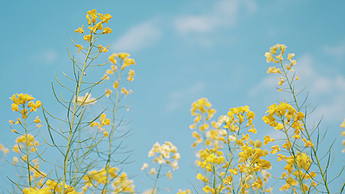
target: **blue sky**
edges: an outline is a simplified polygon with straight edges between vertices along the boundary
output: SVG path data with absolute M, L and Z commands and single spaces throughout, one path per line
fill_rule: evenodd
M 226 113 L 232 107 L 247 105 L 256 113 L 257 138 L 262 139 L 267 133 L 279 139 L 279 134 L 264 124 L 261 118 L 269 105 L 283 99 L 291 100 L 288 93 L 279 93 L 276 88 L 279 77 L 265 73 L 270 64 L 266 63 L 264 55 L 272 45 L 278 43 L 285 44 L 288 52 L 296 53 L 297 64 L 294 71 L 301 77 L 298 87 L 302 89 L 306 84 L 309 92 L 308 102 L 317 108 L 309 117 L 310 126 L 323 118 L 320 130 L 328 129 L 328 142 L 323 142 L 326 146 L 341 133 L 340 124 L 345 117 L 345 37 L 343 1 L 280 0 L 276 1 L 233 0 L 213 1 L 197 0 L 181 1 L 113 1 L 98 2 L 92 1 L 7 1 L 2 4 L 0 14 L 2 20 L 1 53 L 1 108 L 0 115 L 2 128 L 1 143 L 12 145 L 16 137 L 10 130 L 8 120 L 18 118 L 11 110 L 9 97 L 16 93 L 29 93 L 61 117 L 65 113 L 54 99 L 51 86 L 55 71 L 58 77 L 63 78 L 62 72 L 72 72 L 72 65 L 67 55 L 66 46 L 79 60 L 83 58 L 72 45 L 69 36 L 76 42 L 85 44 L 81 36 L 73 31 L 84 23 L 86 27 L 85 15 L 87 10 L 96 9 L 101 13 L 110 13 L 113 17 L 109 22 L 109 27 L 113 29 L 113 33 L 100 38 L 101 45 L 111 45 L 108 53 L 101 55 L 99 61 L 106 61 L 109 55 L 115 52 L 129 52 L 137 64 L 133 67 L 136 73 L 135 80 L 130 86 L 134 93 L 125 100 L 132 101 L 130 111 L 125 113 L 125 118 L 134 119 L 128 126 L 134 134 L 125 140 L 131 149 L 136 148 L 131 159 L 137 159 L 129 166 L 124 166 L 124 170 L 134 174 L 139 173 L 142 163 L 152 160 L 147 157 L 147 153 L 155 142 L 170 141 L 177 146 L 181 154 L 180 167 L 173 175 L 173 181 L 161 180 L 161 189 L 172 186 L 171 193 L 176 192 L 178 188 L 187 189 L 198 182 L 195 178 L 196 172 L 192 167 L 194 159 L 193 149 L 189 146 L 194 142 L 189 126 L 194 121 L 189 111 L 192 102 L 202 97 L 207 97 L 217 111 L 216 118 Z M 334 165 L 344 164 L 345 155 L 341 153 L 341 139 L 338 138 L 334 146 L 336 157 Z M 6 161 L 2 161 L 0 182 L 5 180 L 4 174 L 13 174 L 13 169 Z M 141 191 L 148 188 L 138 180 L 147 180 L 147 184 L 153 185 L 142 173 L 134 178 L 135 183 Z M 89 73 L 99 77 L 105 69 Z M 11 153 L 5 159 L 10 159 L 15 155 Z M 302 92 L 301 99 L 307 94 Z M 345 181 L 341 176 L 340 183 Z M 43 126 L 42 132 L 47 133 Z

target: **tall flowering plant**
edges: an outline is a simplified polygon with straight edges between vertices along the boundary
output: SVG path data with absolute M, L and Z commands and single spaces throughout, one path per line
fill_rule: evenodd
M 18 113 L 19 117 L 9 121 L 12 132 L 17 135 L 15 143 L 11 148 L 17 154 L 10 163 L 18 168 L 17 179 L 9 178 L 14 186 L 12 193 L 34 194 L 57 193 L 63 194 L 94 193 L 142 193 L 147 194 L 164 193 L 157 184 L 160 178 L 165 177 L 172 181 L 174 171 L 178 169 L 181 156 L 176 146 L 172 142 L 155 143 L 148 153 L 148 157 L 153 157 L 152 164 L 144 163 L 141 169 L 153 180 L 148 189 L 142 192 L 137 189 L 131 176 L 124 172 L 121 165 L 126 161 L 128 157 L 121 158 L 113 155 L 122 148 L 118 140 L 126 136 L 127 132 L 119 129 L 126 123 L 118 115 L 120 107 L 125 107 L 123 100 L 134 92 L 126 86 L 134 80 L 135 72 L 131 67 L 137 63 L 126 53 L 114 53 L 109 56 L 107 62 L 95 65 L 95 60 L 103 53 L 107 53 L 109 47 L 96 43 L 101 36 L 112 33 L 112 29 L 106 26 L 112 17 L 110 14 L 101 14 L 94 9 L 86 13 L 87 31 L 83 24 L 74 31 L 82 36 L 84 42 L 78 44 L 71 40 L 78 53 L 84 55 L 84 59 L 79 61 L 67 50 L 72 63 L 72 75 L 64 74 L 66 78 L 74 83 L 74 87 L 66 86 L 55 76 L 56 82 L 68 92 L 57 96 L 56 87 L 52 83 L 52 89 L 57 102 L 66 110 L 66 117 L 60 118 L 49 112 L 42 102 L 28 94 L 18 93 L 10 97 L 12 111 Z M 284 61 L 286 45 L 276 44 L 265 55 L 267 63 L 278 64 L 267 69 L 267 74 L 279 74 L 278 91 L 291 93 L 292 100 L 282 100 L 267 107 L 266 115 L 261 119 L 273 130 L 281 132 L 283 139 L 275 139 L 267 135 L 260 139 L 252 139 L 260 130 L 254 124 L 256 114 L 247 105 L 230 108 L 228 112 L 213 120 L 216 112 L 207 98 L 201 98 L 192 103 L 191 111 L 194 121 L 190 126 L 195 142 L 191 145 L 195 150 L 196 159 L 195 164 L 198 168 L 195 179 L 200 183 L 191 189 L 183 190 L 179 189 L 177 194 L 202 193 L 220 194 L 225 193 L 273 193 L 274 186 L 269 182 L 274 181 L 279 183 L 279 192 L 286 191 L 290 193 L 331 193 L 330 181 L 327 174 L 330 165 L 332 144 L 327 152 L 320 155 L 319 148 L 322 141 L 316 129 L 308 126 L 306 120 L 309 114 L 305 105 L 297 100 L 295 84 L 300 78 L 293 69 L 297 62 L 293 58 L 295 53 L 289 53 Z M 103 76 L 99 76 L 97 81 L 87 80 L 86 73 L 92 74 L 91 68 L 107 67 Z M 45 155 L 46 149 L 58 155 L 59 162 L 48 159 Z M 43 137 L 44 142 L 38 142 L 43 125 L 50 135 Z M 99 95 L 95 94 L 95 89 L 107 84 L 112 86 L 107 88 Z M 284 168 L 275 167 L 269 158 L 275 158 L 278 162 L 283 163 Z M 0 143 L 0 151 L 5 155 L 11 150 Z M 43 111 L 43 118 L 36 115 L 41 107 Z M 272 170 L 282 173 L 277 177 L 273 177 Z M 91 118 L 88 113 L 90 109 L 97 113 Z M 343 192 L 345 183 L 339 186 L 339 193 Z M 343 166 L 340 171 L 336 178 L 342 176 Z M 102 110 L 94 108 L 97 103 Z M 340 127 L 345 128 L 345 119 Z M 340 134 L 345 137 L 345 130 Z M 44 169 L 43 164 L 49 167 Z

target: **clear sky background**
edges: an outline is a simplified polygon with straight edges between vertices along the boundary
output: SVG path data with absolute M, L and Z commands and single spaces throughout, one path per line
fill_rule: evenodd
M 61 72 L 72 73 L 72 64 L 68 56 L 66 46 L 79 60 L 83 57 L 72 44 L 69 37 L 78 43 L 86 45 L 81 36 L 73 31 L 82 25 L 86 26 L 85 14 L 88 10 L 95 9 L 100 13 L 108 13 L 113 16 L 108 25 L 114 32 L 110 35 L 102 36 L 99 40 L 102 45 L 112 45 L 108 53 L 102 54 L 99 61 L 104 63 L 112 52 L 129 52 L 136 62 L 134 82 L 127 86 L 135 92 L 126 98 L 126 102 L 132 101 L 130 110 L 124 114 L 125 118 L 134 120 L 127 126 L 134 134 L 123 141 L 131 149 L 136 149 L 130 158 L 136 161 L 122 168 L 130 174 L 139 174 L 134 179 L 137 188 L 142 191 L 148 188 L 139 179 L 150 185 L 154 185 L 140 169 L 143 162 L 150 162 L 147 153 L 155 142 L 171 141 L 181 153 L 180 168 L 174 172 L 172 182 L 165 177 L 158 183 L 161 189 L 172 186 L 171 193 L 175 193 L 179 189 L 193 189 L 192 185 L 198 183 L 193 165 L 195 158 L 191 145 L 194 141 L 189 125 L 193 123 L 193 118 L 190 114 L 191 103 L 202 97 L 207 97 L 217 111 L 215 119 L 224 114 L 232 107 L 248 105 L 256 114 L 255 123 L 258 133 L 254 138 L 262 139 L 267 134 L 279 139 L 280 135 L 261 120 L 268 106 L 283 99 L 290 100 L 290 94 L 278 92 L 276 88 L 279 76 L 269 75 L 265 72 L 271 64 L 267 64 L 264 55 L 272 45 L 279 43 L 287 45 L 286 53 L 295 53 L 297 62 L 295 71 L 301 78 L 298 86 L 300 90 L 306 85 L 309 92 L 308 103 L 318 108 L 308 118 L 310 126 L 323 118 L 320 129 L 323 133 L 328 128 L 327 142 L 322 143 L 326 148 L 337 137 L 334 147 L 335 160 L 330 173 L 332 178 L 339 169 L 339 165 L 344 165 L 345 155 L 341 153 L 340 125 L 345 117 L 345 21 L 344 1 L 279 0 L 275 1 L 233 0 L 210 1 L 200 0 L 151 1 L 117 0 L 101 1 L 3 1 L 0 10 L 1 26 L 0 46 L 1 85 L 0 106 L 1 129 L 0 142 L 4 144 L 13 145 L 17 136 L 11 132 L 8 120 L 17 118 L 18 114 L 12 112 L 9 97 L 16 93 L 27 93 L 42 101 L 46 108 L 61 116 L 66 115 L 53 97 L 51 82 L 54 78 L 54 70 L 59 78 L 64 79 Z M 0 183 L 7 184 L 5 175 L 13 174 L 14 168 L 4 160 L 0 164 Z M 345 180 L 344 175 L 333 184 L 336 192 Z M 102 76 L 106 69 L 88 73 L 87 76 Z M 12 152 L 4 158 L 10 160 L 16 155 Z M 47 135 L 46 124 L 41 131 Z M 305 97 L 306 93 L 302 93 L 301 100 Z M 36 115 L 42 115 L 41 109 Z

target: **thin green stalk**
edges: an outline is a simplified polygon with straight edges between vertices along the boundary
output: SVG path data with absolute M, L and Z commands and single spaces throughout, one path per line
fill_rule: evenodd
M 228 164 L 223 177 L 222 179 L 224 179 L 226 176 L 230 166 L 233 159 L 234 149 L 235 151 L 236 146 L 236 142 L 239 135 L 239 134 L 241 127 L 241 123 L 239 126 L 239 130 L 238 128 L 236 139 L 233 146 L 232 151 L 230 147 L 230 142 L 227 143 L 230 153 L 231 153 L 230 156 Z M 220 187 L 221 189 L 223 185 L 223 181 L 222 180 Z M 234 184 L 232 184 L 233 190 L 234 188 Z M 227 132 L 228 136 L 230 135 Z M 227 140 L 228 142 L 228 137 Z
M 105 184 L 104 193 L 108 192 L 107 191 L 108 180 L 109 174 L 109 169 L 110 161 L 112 150 L 112 145 L 114 133 L 115 128 L 116 110 L 117 112 L 119 98 L 120 92 L 120 87 L 117 88 L 116 99 L 114 104 L 113 115 L 112 126 L 110 134 L 109 150 L 108 157 L 106 165 L 106 180 Z M 121 68 L 117 68 L 119 69 L 118 82 L 119 86 L 120 85 L 122 70 Z M 121 62 L 123 62 L 122 60 Z M 122 63 L 121 64 L 122 66 Z
M 154 185 L 152 191 L 152 193 L 150 194 L 154 194 L 155 188 L 158 181 L 159 176 L 162 165 L 161 163 L 160 166 L 158 170 Z
M 72 118 L 70 124 L 69 136 L 67 146 L 67 148 L 64 160 L 64 170 L 62 184 L 62 188 L 60 193 L 63 194 L 65 193 L 65 189 L 67 170 L 69 154 L 71 148 L 73 131 L 74 124 L 74 120 L 76 115 L 77 105 L 78 104 L 77 100 L 79 96 L 81 86 L 83 77 L 84 76 L 84 72 L 86 68 L 86 64 L 91 51 L 93 46 L 94 39 L 94 35 L 92 35 L 92 38 L 90 42 L 90 46 L 89 47 L 86 55 L 85 58 L 82 71 L 80 77 L 78 84 L 77 82 L 76 91 L 77 89 L 74 104 L 74 106 L 72 114 Z
M 320 171 L 324 184 L 328 193 L 330 193 L 330 192 L 327 181 L 326 180 L 325 175 L 322 169 L 319 159 L 317 155 L 317 151 L 316 151 L 315 147 L 312 147 L 313 152 L 315 156 L 315 158 L 317 162 L 318 167 Z M 292 87 L 292 83 L 291 83 L 283 66 L 282 62 L 280 62 L 282 68 L 286 79 L 288 83 L 290 90 L 293 96 L 294 101 L 299 112 L 300 112 L 300 108 L 298 104 L 297 99 L 295 95 L 294 91 Z M 302 118 L 303 126 L 305 130 L 308 137 L 308 140 L 312 139 L 311 138 L 306 126 L 306 123 L 304 122 L 304 118 Z
M 290 149 L 288 151 L 290 152 L 291 149 L 291 152 L 294 159 L 294 163 L 296 168 L 297 168 L 298 174 L 297 179 L 298 177 L 298 181 L 302 190 L 302 193 L 306 193 L 305 188 L 304 190 L 303 178 L 301 177 L 300 170 L 297 159 L 297 157 L 294 151 L 293 146 L 290 146 Z M 287 132 L 289 130 L 287 129 L 286 128 L 285 124 L 283 125 L 284 127 L 284 132 L 287 138 L 289 144 L 292 145 L 290 138 Z M 281 120 L 283 124 L 284 122 L 284 120 L 281 116 Z
M 204 130 L 203 133 L 203 135 L 204 147 L 205 152 L 207 148 L 206 141 L 206 134 Z M 206 122 L 205 113 L 202 113 L 202 115 L 203 125 L 207 124 Z M 206 180 L 209 180 L 209 174 L 206 168 L 205 169 L 205 176 Z M 203 184 L 207 185 L 209 184 L 209 183 L 208 181 Z
M 29 154 L 29 146 L 28 137 L 27 122 L 27 118 L 25 118 L 25 129 L 26 145 L 26 158 L 27 166 L 28 174 L 28 178 L 30 189 L 32 185 L 31 184 L 31 179 L 30 166 L 29 161 L 30 163 Z

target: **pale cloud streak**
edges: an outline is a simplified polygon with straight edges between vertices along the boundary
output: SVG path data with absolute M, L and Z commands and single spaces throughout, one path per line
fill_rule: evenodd
M 41 62 L 45 64 L 52 64 L 56 62 L 58 58 L 58 53 L 54 50 L 47 48 L 39 52 L 32 55 L 31 56 L 30 58 L 35 62 Z
M 345 54 L 345 40 L 341 42 L 340 43 L 340 44 L 333 46 L 324 46 L 323 49 L 325 53 L 332 56 L 336 59 L 338 60 L 342 60 L 344 58 Z
M 206 86 L 205 84 L 201 82 L 198 82 L 194 84 L 187 88 L 171 92 L 169 96 L 169 101 L 167 104 L 165 109 L 170 112 L 185 106 L 184 104 L 195 98 L 199 97 L 204 90 L 205 90 Z
M 133 52 L 147 47 L 150 46 L 158 41 L 162 36 L 162 32 L 160 28 L 157 24 L 157 20 L 149 20 L 151 21 L 146 21 L 140 24 L 136 25 L 132 27 L 116 40 L 111 49 L 115 52 Z
M 234 26 L 238 22 L 239 10 L 242 6 L 250 12 L 256 12 L 257 7 L 254 1 L 248 0 L 243 1 L 237 0 L 222 0 L 224 1 L 219 1 L 214 4 L 210 11 L 197 15 L 185 15 L 179 16 L 174 19 L 174 26 L 176 31 L 182 35 L 186 35 L 194 33 L 198 33 L 205 34 L 211 33 L 223 28 L 228 28 Z
M 311 116 L 311 120 L 317 120 L 324 116 L 324 121 L 341 121 L 345 116 L 345 76 L 337 74 L 333 75 L 324 75 L 321 71 L 317 71 L 317 65 L 315 65 L 315 59 L 311 55 L 307 54 L 295 59 L 297 60 L 297 64 L 294 68 L 297 75 L 301 77 L 299 81 L 296 83 L 298 88 L 300 89 L 307 84 L 308 84 L 306 89 L 309 93 L 310 99 L 313 100 L 308 103 L 318 104 L 316 109 Z M 271 89 L 279 85 L 277 84 L 279 75 L 267 75 L 264 79 L 252 88 L 248 93 L 248 95 L 253 96 L 259 95 L 261 93 L 266 91 L 266 95 L 269 95 L 270 91 L 274 92 L 276 94 L 271 94 L 276 96 L 277 92 Z M 285 97 L 290 98 L 289 95 Z

